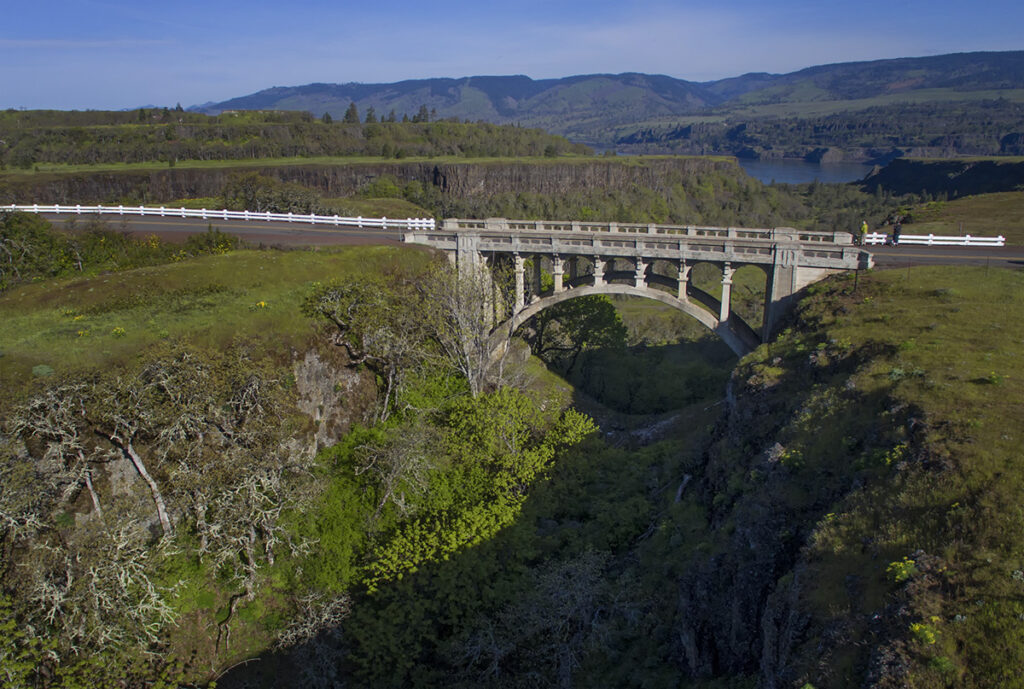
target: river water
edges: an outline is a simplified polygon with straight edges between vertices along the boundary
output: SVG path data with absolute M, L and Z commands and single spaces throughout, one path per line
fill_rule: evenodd
M 747 174 L 766 184 L 777 183 L 799 184 L 817 181 L 824 183 L 844 183 L 862 180 L 872 169 L 871 165 L 853 162 L 826 163 L 820 164 L 797 160 L 749 160 L 739 159 L 739 163 Z

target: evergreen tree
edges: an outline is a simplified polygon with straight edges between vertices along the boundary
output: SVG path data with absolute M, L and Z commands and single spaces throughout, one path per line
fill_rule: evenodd
M 388 122 L 392 123 L 397 122 L 397 118 L 396 113 L 394 109 L 392 109 L 387 116 L 386 122 Z
M 343 122 L 347 124 L 358 124 L 360 121 L 358 110 L 355 103 L 351 102 L 344 115 Z
M 366 111 L 365 118 L 365 123 L 376 123 L 378 120 L 375 113 L 375 109 L 371 106 L 369 106 Z
M 333 122 L 333 118 L 329 112 L 324 112 L 321 119 L 324 124 L 330 124 Z

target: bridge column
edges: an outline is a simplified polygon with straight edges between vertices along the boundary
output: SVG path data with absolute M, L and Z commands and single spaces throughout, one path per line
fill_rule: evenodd
M 641 288 L 646 285 L 646 273 L 647 265 L 642 257 L 637 257 L 635 260 L 634 287 Z
M 479 235 L 468 233 L 458 234 L 456 240 L 456 264 L 460 273 L 472 272 L 479 268 L 483 262 L 482 255 L 480 251 L 480 239 Z
M 515 293 L 514 300 L 515 298 L 514 307 L 515 312 L 521 311 L 525 305 L 525 270 L 523 257 L 518 253 L 514 255 L 514 273 L 515 283 L 514 287 Z
M 594 279 L 594 285 L 599 286 L 604 284 L 604 266 L 600 256 L 594 256 L 593 261 L 594 267 L 593 271 Z
M 692 266 L 688 265 L 685 259 L 680 259 L 679 263 L 678 278 L 678 283 L 677 298 L 683 301 L 688 301 L 687 290 L 689 276 Z
M 531 298 L 531 303 L 540 299 L 542 291 L 542 272 L 541 268 L 542 262 L 542 256 L 539 254 L 535 254 L 532 259 L 533 263 L 533 286 Z
M 729 262 L 725 262 L 723 266 L 722 293 L 719 321 L 723 323 L 728 321 L 730 314 L 731 291 L 732 279 L 735 270 Z
M 564 266 L 564 262 L 561 256 L 555 254 L 552 258 L 553 266 L 553 271 L 552 269 L 554 283 L 553 290 L 555 294 L 562 292 L 564 289 L 563 282 Z

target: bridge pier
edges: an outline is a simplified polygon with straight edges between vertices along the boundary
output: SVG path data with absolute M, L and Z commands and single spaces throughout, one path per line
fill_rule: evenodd
M 532 292 L 530 302 L 532 303 L 540 299 L 543 287 L 542 282 L 542 264 L 543 256 L 540 254 L 534 254 L 532 258 L 533 273 L 532 276 Z
M 692 266 L 688 265 L 686 259 L 680 259 L 678 269 L 678 277 L 677 298 L 683 301 L 688 301 L 687 288 L 689 280 L 689 276 Z
M 557 294 L 564 290 L 563 282 L 564 264 L 562 257 L 556 254 L 552 257 L 553 292 Z
M 722 291 L 720 307 L 719 321 L 723 323 L 728 322 L 730 314 L 732 278 L 735 271 L 730 262 L 725 262 L 723 266 Z
M 593 264 L 594 286 L 600 286 L 605 284 L 604 275 L 604 266 L 600 256 L 595 256 L 593 260 Z
M 634 287 L 640 288 L 646 286 L 646 277 L 647 265 L 643 258 L 637 257 L 635 260 Z
M 524 259 L 520 254 L 516 253 L 513 257 L 514 267 L 513 265 L 514 275 L 514 308 L 516 312 L 522 310 L 525 305 L 525 272 Z

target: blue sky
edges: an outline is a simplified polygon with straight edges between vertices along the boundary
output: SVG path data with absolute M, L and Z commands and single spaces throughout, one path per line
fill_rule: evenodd
M 717 2 L 626 0 L 488 2 L 484 0 L 351 1 L 200 1 L 44 0 L 7 9 L 0 24 L 0 108 L 117 109 L 149 105 L 188 105 L 245 95 L 268 87 L 323 82 L 386 82 L 417 78 L 509 74 L 547 78 L 589 73 L 648 72 L 702 82 L 757 71 L 783 73 L 818 64 L 971 51 L 1024 49 L 1024 3 L 1019 0 L 977 0 L 973 2 L 905 0 L 834 2 L 830 0 L 721 0 Z

